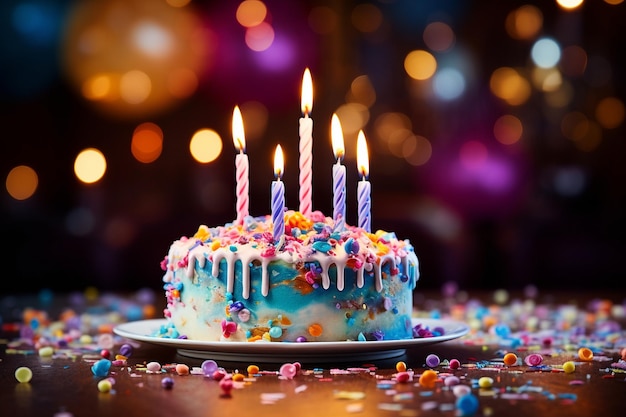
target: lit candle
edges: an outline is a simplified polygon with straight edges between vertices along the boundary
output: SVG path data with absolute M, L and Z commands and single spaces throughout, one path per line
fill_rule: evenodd
M 275 152 L 274 161 L 274 170 L 277 180 L 272 182 L 271 191 L 272 198 L 271 201 L 271 208 L 273 228 L 273 236 L 274 242 L 278 242 L 284 233 L 285 226 L 284 219 L 285 197 L 284 195 L 285 191 L 284 184 L 281 180 L 284 168 L 284 162 L 282 150 L 280 145 L 278 145 Z
M 312 138 L 313 122 L 310 116 L 312 110 L 313 100 L 313 92 L 311 75 L 309 69 L 306 67 L 303 77 L 302 85 L 301 108 L 304 117 L 299 119 L 299 135 L 300 139 L 299 144 L 299 203 L 300 201 L 299 210 L 305 217 L 310 217 L 312 209 Z
M 345 153 L 343 133 L 339 118 L 334 113 L 331 120 L 331 136 L 334 155 L 338 162 L 333 167 L 332 171 L 333 183 L 333 209 L 334 231 L 343 231 L 345 228 L 345 220 L 346 204 L 345 200 L 346 188 L 346 168 L 341 163 Z
M 236 209 L 237 215 L 236 222 L 243 225 L 243 219 L 249 215 L 249 162 L 248 157 L 245 153 L 245 140 L 243 123 L 241 113 L 239 107 L 235 106 L 233 114 L 232 125 L 232 132 L 235 148 L 239 149 L 239 154 L 237 154 L 235 159 L 236 171 Z
M 357 192 L 358 202 L 358 227 L 363 228 L 367 233 L 371 232 L 371 186 L 370 182 L 366 180 L 369 174 L 369 161 L 367 145 L 364 133 L 361 129 L 358 134 L 357 143 L 357 167 L 362 179 L 358 184 Z

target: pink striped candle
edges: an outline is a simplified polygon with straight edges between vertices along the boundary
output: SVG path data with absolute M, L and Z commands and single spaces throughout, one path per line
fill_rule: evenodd
M 232 122 L 232 132 L 234 145 L 239 151 L 235 158 L 236 172 L 236 211 L 237 215 L 236 220 L 237 224 L 242 224 L 245 217 L 249 215 L 249 162 L 247 154 L 245 154 L 245 140 L 243 123 L 241 113 L 239 107 L 235 106 Z
M 361 129 L 358 134 L 357 143 L 357 167 L 362 179 L 358 184 L 357 192 L 358 204 L 358 227 L 362 228 L 369 233 L 371 232 L 371 186 L 370 182 L 366 180 L 369 174 L 369 159 L 367 145 L 364 133 Z
M 281 180 L 284 168 L 284 162 L 282 150 L 280 145 L 278 145 L 275 152 L 274 161 L 274 170 L 277 180 L 272 182 L 271 189 L 271 214 L 273 226 L 273 238 L 274 242 L 278 242 L 284 233 L 285 227 L 284 219 L 285 199 L 284 195 L 285 191 L 284 184 Z
M 310 114 L 312 110 L 313 100 L 313 94 L 311 74 L 308 68 L 306 68 L 303 77 L 302 86 L 301 109 L 304 116 L 299 121 L 299 135 L 300 139 L 299 144 L 299 202 L 299 211 L 306 217 L 310 217 L 312 210 L 312 144 L 313 140 L 312 136 L 313 124 Z
M 346 168 L 341 163 L 345 153 L 344 145 L 344 141 L 342 129 L 338 116 L 334 113 L 331 120 L 331 135 L 333 151 L 335 158 L 337 158 L 337 162 L 333 167 L 332 171 L 333 183 L 333 209 L 334 231 L 342 231 L 345 229 L 346 195 Z

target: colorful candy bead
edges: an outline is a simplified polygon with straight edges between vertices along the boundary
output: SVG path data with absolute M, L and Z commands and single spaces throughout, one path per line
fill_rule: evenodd
M 259 373 L 260 369 L 257 365 L 250 365 L 247 367 L 247 371 L 248 375 L 254 375 Z
M 563 364 L 563 371 L 566 373 L 573 373 L 575 370 L 576 366 L 574 362 L 572 361 L 568 361 Z
M 38 352 L 39 356 L 42 357 L 52 357 L 54 353 L 54 351 L 53 347 L 49 346 L 44 346 L 46 347 L 41 347 Z
M 207 376 L 211 377 L 213 374 L 218 368 L 218 366 L 216 362 L 212 360 L 206 360 L 202 362 L 201 367 L 202 371 L 205 376 Z
M 130 357 L 133 353 L 133 347 L 129 344 L 124 344 L 120 346 L 120 348 L 119 353 L 127 358 Z
M 287 379 L 293 379 L 297 372 L 297 367 L 290 363 L 286 363 L 281 366 L 279 370 L 279 374 L 283 377 Z
M 424 387 L 429 388 L 434 388 L 438 376 L 437 372 L 436 372 L 432 370 L 426 370 L 420 375 L 419 380 L 419 384 Z
M 508 353 L 504 355 L 503 359 L 503 363 L 508 366 L 513 366 L 517 364 L 518 357 L 517 356 L 515 353 Z
M 459 369 L 461 366 L 460 361 L 456 359 L 451 359 L 449 362 L 449 368 L 453 370 Z
M 15 371 L 15 377 L 19 383 L 29 383 L 32 378 L 33 374 L 31 369 L 27 367 L 18 367 Z
M 429 354 L 426 358 L 426 365 L 432 368 L 435 367 L 437 367 L 440 363 L 440 358 L 435 354 Z
M 99 381 L 97 385 L 98 390 L 103 393 L 107 393 L 111 391 L 112 387 L 112 384 L 110 380 L 108 379 L 104 379 L 100 381 Z
M 464 416 L 471 416 L 475 414 L 478 409 L 479 405 L 478 398 L 474 395 L 470 393 L 462 396 L 457 399 L 455 405 L 458 411 L 459 415 Z
M 233 381 L 230 379 L 223 379 L 219 382 L 219 386 L 222 391 L 223 396 L 230 396 L 231 392 L 233 388 Z
M 189 366 L 185 364 L 178 364 L 175 366 L 175 370 L 178 375 L 187 375 L 190 373 Z
M 172 389 L 174 385 L 174 380 L 170 377 L 166 377 L 161 380 L 161 384 L 164 389 Z
M 98 361 L 97 361 L 93 364 L 91 368 L 92 372 L 95 376 L 102 377 L 103 377 L 107 376 L 111 366 L 111 361 L 107 359 L 102 359 Z
M 159 362 L 158 362 L 152 361 L 154 362 L 149 362 L 146 366 L 147 370 L 150 372 L 158 372 L 161 370 L 161 366 Z
M 398 372 L 403 372 L 407 370 L 407 366 L 405 362 L 401 361 L 400 361 L 396 363 L 396 367 L 395 367 Z
M 482 377 L 478 379 L 478 384 L 480 388 L 491 388 L 493 385 L 494 380 L 490 377 Z
M 578 356 L 580 360 L 585 361 L 589 361 L 593 360 L 594 355 L 592 350 L 586 347 L 583 347 L 578 350 Z
M 534 353 L 525 357 L 524 361 L 526 365 L 531 366 L 538 366 L 543 362 L 543 358 L 541 354 Z

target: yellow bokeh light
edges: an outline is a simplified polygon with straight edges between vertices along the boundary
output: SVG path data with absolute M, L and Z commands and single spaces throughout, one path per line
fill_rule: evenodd
M 89 100 L 101 100 L 110 99 L 113 94 L 113 83 L 111 74 L 96 74 L 84 81 L 82 88 L 82 95 Z
M 368 76 L 362 75 L 363 76 L 356 77 L 351 84 L 350 90 L 346 98 L 348 102 L 354 102 L 362 104 L 369 108 L 375 103 L 376 99 L 376 93 L 370 80 Z
M 149 77 L 144 71 L 134 70 L 123 74 L 120 80 L 120 95 L 123 100 L 130 104 L 139 104 L 147 100 L 150 94 L 152 87 L 152 83 Z
M 76 158 L 74 164 L 74 173 L 79 180 L 85 183 L 94 183 L 100 180 L 106 171 L 107 164 L 104 155 L 98 149 L 92 148 L 87 148 L 80 152 Z
M 239 23 L 240 24 L 245 27 L 252 27 L 258 25 L 265 20 L 267 13 L 267 7 L 262 1 L 256 0 L 243 0 L 238 7 L 236 13 L 236 18 Z
M 383 16 L 379 8 L 372 4 L 366 3 L 357 5 L 353 10 L 351 16 L 351 20 L 356 29 L 364 33 L 370 33 L 376 31 L 381 25 L 383 20 Z
M 366 125 L 369 119 L 369 109 L 360 103 L 348 103 L 339 107 L 335 112 L 340 119 L 344 134 L 348 135 L 356 133 Z
M 137 161 L 144 163 L 149 163 L 155 161 L 160 155 L 162 151 L 163 133 L 160 127 L 156 124 L 147 122 L 141 124 L 135 128 L 131 142 L 131 152 Z
M 524 5 L 508 13 L 505 22 L 505 28 L 508 34 L 514 39 L 527 40 L 535 38 L 540 31 L 543 25 L 543 14 L 536 6 L 530 5 Z
M 584 1 L 585 0 L 556 0 L 557 4 L 562 8 L 566 10 L 572 10 L 576 9 L 581 6 Z
M 200 129 L 193 135 L 189 145 L 190 153 L 195 160 L 201 163 L 208 163 L 214 161 L 221 154 L 223 146 L 223 141 L 219 134 L 215 131 L 211 129 Z
M 552 92 L 557 90 L 561 87 L 562 83 L 562 77 L 560 71 L 554 67 L 548 68 L 535 67 L 532 71 L 532 76 L 533 84 L 540 90 L 547 92 Z
M 410 77 L 417 80 L 425 80 L 431 78 L 434 74 L 437 68 L 437 62 L 434 56 L 428 52 L 423 50 L 415 50 L 406 55 L 404 62 L 404 66 L 405 70 Z
M 518 142 L 521 138 L 523 133 L 523 125 L 519 118 L 508 114 L 502 116 L 496 120 L 493 130 L 495 138 L 501 143 L 507 145 L 511 145 Z
M 604 0 L 605 3 L 612 5 L 618 5 L 622 3 L 623 3 L 624 0 Z
M 25 200 L 31 197 L 35 192 L 38 186 L 38 176 L 34 169 L 28 166 L 21 165 L 15 167 L 8 173 L 5 184 L 7 191 L 11 197 L 17 200 Z
M 596 107 L 595 114 L 596 119 L 603 128 L 612 129 L 619 127 L 624 122 L 625 114 L 625 107 L 623 102 L 619 99 L 615 97 L 608 97 L 601 100 Z
M 527 101 L 531 93 L 530 83 L 515 69 L 508 67 L 501 67 L 494 71 L 490 79 L 490 88 L 493 94 L 511 105 L 520 105 Z
M 432 22 L 427 25 L 423 33 L 423 38 L 426 45 L 433 51 L 442 52 L 451 48 L 455 42 L 455 35 L 451 27 L 447 24 L 443 22 Z
M 245 42 L 248 47 L 253 51 L 260 52 L 265 50 L 269 48 L 272 44 L 274 40 L 275 34 L 273 27 L 267 22 L 263 22 L 259 24 L 259 25 L 247 28 L 245 35 Z
M 427 163 L 430 159 L 432 155 L 432 143 L 426 138 L 419 135 L 412 135 L 404 142 L 403 149 L 403 156 L 408 163 L 414 166 L 421 166 Z

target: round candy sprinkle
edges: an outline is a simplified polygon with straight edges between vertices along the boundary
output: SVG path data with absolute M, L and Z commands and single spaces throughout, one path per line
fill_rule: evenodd
M 297 372 L 297 370 L 296 366 L 290 363 L 286 363 L 281 366 L 279 370 L 279 374 L 283 377 L 287 379 L 293 379 Z
M 524 361 L 526 365 L 531 366 L 539 366 L 543 361 L 543 356 L 537 353 L 533 353 L 525 357 Z
M 179 375 L 188 375 L 190 371 L 189 368 L 189 366 L 185 364 L 177 364 L 175 368 L 176 373 Z
M 211 375 L 212 379 L 217 380 L 215 381 L 220 381 L 226 376 L 226 372 L 225 371 L 221 369 L 216 369 Z
M 426 370 L 420 375 L 419 380 L 419 384 L 422 386 L 429 388 L 434 388 L 435 384 L 436 381 L 438 376 L 436 372 L 432 370 Z
M 493 378 L 489 377 L 482 377 L 478 379 L 478 384 L 480 388 L 491 388 L 493 384 Z
M 458 385 L 460 383 L 460 379 L 456 376 L 452 375 L 445 378 L 444 381 L 445 386 L 450 387 Z
M 259 373 L 260 369 L 257 365 L 250 365 L 247 367 L 247 371 L 248 375 L 254 375 Z
M 133 347 L 129 344 L 123 344 L 120 348 L 119 353 L 127 358 L 131 356 L 133 353 Z
M 106 359 L 102 359 L 97 361 L 93 364 L 91 368 L 92 372 L 95 376 L 99 376 L 103 377 L 107 376 L 112 363 L 111 362 L 110 360 Z
M 230 396 L 233 386 L 233 381 L 230 379 L 222 379 L 219 383 L 220 389 L 221 389 L 224 396 Z
M 517 362 L 517 355 L 514 353 L 508 353 L 504 355 L 503 360 L 504 364 L 508 366 L 514 366 Z
M 202 362 L 201 367 L 202 371 L 205 376 L 212 376 L 214 372 L 218 369 L 218 366 L 216 362 L 212 360 L 206 360 Z
M 411 376 L 409 372 L 403 371 L 402 372 L 398 372 L 396 375 L 396 381 L 400 383 L 405 383 L 410 381 L 411 380 Z
M 460 361 L 456 359 L 451 359 L 449 362 L 449 368 L 453 370 L 459 369 L 461 366 Z
M 99 381 L 97 385 L 98 390 L 103 393 L 107 393 L 111 391 L 112 387 L 112 384 L 110 380 L 108 379 L 104 379 L 100 381 Z
M 574 362 L 572 361 L 568 361 L 563 364 L 563 371 L 566 373 L 573 373 L 575 370 L 576 366 Z
M 240 382 L 244 380 L 245 378 L 246 377 L 242 374 L 240 373 L 236 373 L 232 375 L 232 380 L 236 382 Z
M 469 393 L 458 398 L 455 404 L 458 411 L 461 416 L 470 416 L 475 414 L 478 409 L 479 405 L 478 398 L 474 395 Z
M 15 377 L 19 383 L 27 383 L 31 380 L 33 375 L 31 369 L 27 367 L 18 367 L 15 371 Z
M 440 363 L 440 358 L 435 354 L 429 354 L 426 358 L 426 365 L 432 368 L 433 367 L 437 367 Z
M 51 357 L 53 354 L 54 353 L 54 349 L 50 346 L 44 346 L 46 347 L 41 347 L 38 352 L 40 357 Z
M 471 392 L 471 388 L 469 386 L 465 385 L 460 385 L 460 384 L 452 387 L 453 394 L 458 398 L 468 394 Z
M 403 372 L 407 370 L 406 362 L 400 361 L 396 363 L 396 370 L 399 372 Z
M 277 326 L 274 326 L 270 328 L 269 333 L 270 337 L 275 339 L 281 337 L 283 332 L 282 328 L 281 328 Z
M 578 350 L 578 356 L 580 360 L 585 361 L 591 361 L 593 358 L 593 353 L 590 348 L 583 347 Z
M 323 327 L 319 324 L 316 323 L 309 326 L 308 331 L 311 336 L 316 337 L 320 336 L 323 332 Z
M 105 359 L 110 359 L 111 353 L 110 351 L 106 349 L 102 349 L 100 352 L 100 356 Z
M 158 372 L 161 370 L 161 366 L 160 363 L 156 362 L 152 361 L 154 362 L 149 362 L 146 366 L 147 370 L 150 372 Z
M 161 384 L 164 389 L 170 389 L 172 388 L 174 384 L 174 380 L 170 377 L 166 377 L 161 380 Z
M 113 335 L 109 333 L 104 333 L 98 336 L 98 338 L 97 343 L 100 348 L 105 349 L 113 349 L 114 345 L 114 342 Z

